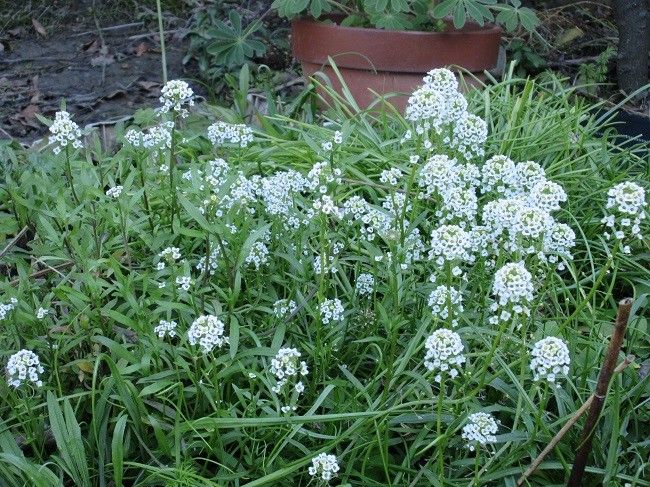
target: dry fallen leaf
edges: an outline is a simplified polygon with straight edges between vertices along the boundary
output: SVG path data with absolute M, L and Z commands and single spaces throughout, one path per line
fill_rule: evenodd
M 137 57 L 141 57 L 143 55 L 147 52 L 149 47 L 147 43 L 145 42 L 141 42 L 141 43 L 137 45 L 134 52 Z
M 23 109 L 17 114 L 12 117 L 23 125 L 35 128 L 39 128 L 39 125 L 36 119 L 36 114 L 41 112 L 38 106 L 30 104 Z
M 95 40 L 90 41 L 82 45 L 82 50 L 88 53 L 92 53 L 97 52 L 100 48 L 100 44 L 98 39 L 93 39 Z
M 39 34 L 43 37 L 47 37 L 47 32 L 43 26 L 38 20 L 34 19 L 32 19 L 32 23 L 34 27 L 38 34 Z
M 18 27 L 7 31 L 11 37 L 18 37 L 23 33 L 23 29 L 22 27 Z
M 97 56 L 92 58 L 90 62 L 92 66 L 106 66 L 112 64 L 114 61 L 114 57 L 113 55 L 105 54 L 101 54 Z

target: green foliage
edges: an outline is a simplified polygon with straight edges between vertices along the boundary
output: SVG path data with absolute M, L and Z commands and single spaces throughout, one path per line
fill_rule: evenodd
M 306 472 L 316 454 L 328 452 L 338 455 L 342 469 L 331 485 L 369 486 L 392 485 L 511 485 L 592 392 L 612 327 L 616 299 L 627 294 L 637 298 L 624 350 L 644 360 L 650 353 L 647 313 L 650 288 L 647 241 L 639 241 L 632 256 L 614 255 L 600 224 L 608 188 L 626 178 L 647 184 L 649 167 L 647 147 L 616 147 L 614 136 L 588 105 L 552 78 L 542 82 L 517 79 L 510 74 L 504 81 L 468 94 L 469 110 L 484 118 L 489 128 L 486 152 L 541 163 L 550 179 L 563 185 L 569 197 L 558 217 L 575 229 L 578 244 L 565 272 L 545 274 L 526 334 L 514 328 L 497 340 L 499 328 L 488 324 L 483 303 L 468 301 L 455 329 L 467 344 L 468 374 L 448 385 L 449 397 L 422 366 L 423 342 L 430 331 L 444 325 L 428 309 L 429 275 L 442 273 L 433 261 L 406 270 L 376 258 L 400 253 L 378 241 L 357 241 L 346 222 L 315 218 L 298 230 L 286 230 L 279 219 L 267 218 L 259 201 L 218 214 L 211 205 L 228 201 L 229 191 L 210 192 L 205 170 L 208 161 L 223 157 L 234 172 L 221 182 L 228 189 L 239 186 L 239 170 L 248 180 L 292 169 L 305 175 L 317 161 L 341 170 L 341 183 L 327 184 L 336 203 L 358 194 L 374 204 L 398 194 L 379 181 L 382 170 L 398 167 L 408 175 L 410 155 L 428 156 L 418 141 L 400 142 L 409 124 L 396 113 L 356 110 L 352 99 L 338 98 L 322 119 L 262 117 L 253 142 L 246 147 L 226 143 L 215 148 L 205 136 L 209 120 L 202 114 L 174 122 L 174 143 L 158 154 L 126 145 L 108 153 L 92 135 L 83 150 L 70 152 L 72 180 L 66 180 L 66 155 L 24 150 L 8 143 L 0 144 L 4 177 L 0 187 L 0 250 L 4 248 L 0 303 L 16 296 L 18 303 L 0 326 L 0 363 L 21 347 L 37 350 L 45 368 L 43 388 L 11 388 L 0 380 L 0 477 L 3 485 L 14 486 L 289 486 L 316 484 Z M 614 378 L 596 434 L 586 485 L 647 487 L 649 378 L 633 365 Z M 550 334 L 562 336 L 571 349 L 571 373 L 557 391 L 534 384 L 527 366 L 530 342 Z M 294 413 L 284 413 L 268 366 L 282 346 L 298 347 L 311 368 Z M 527 484 L 539 487 L 564 484 L 579 441 L 580 424 L 568 432 Z M 470 453 L 459 436 L 468 413 L 484 408 L 500 419 L 498 442 L 488 455 Z M 224 321 L 230 344 L 205 355 L 188 342 L 186 330 L 199 314 L 214 314 Z M 494 270 L 475 266 L 462 285 L 469 296 L 490 297 Z M 346 302 L 345 323 L 320 323 L 317 305 L 335 295 Z M 345 250 L 331 262 L 336 271 L 324 277 L 313 272 L 313 256 L 330 250 L 334 242 L 345 243 Z M 435 202 L 413 199 L 421 216 L 412 223 L 428 231 L 438 224 Z M 361 270 L 374 272 L 378 284 L 370 298 L 355 295 L 354 280 Z M 269 229 L 269 263 L 257 269 L 245 261 Z M 157 270 L 158 252 L 171 245 L 179 248 L 183 259 Z M 161 319 L 178 322 L 178 337 L 161 339 L 152 331 Z M 276 299 L 295 299 L 296 312 L 279 319 L 272 312 Z M 235 124 L 245 102 L 240 93 L 236 111 L 218 110 L 219 118 Z M 321 144 L 331 140 L 335 129 L 346 138 L 335 150 L 323 152 Z M 213 274 L 197 263 L 217 249 L 219 258 Z M 193 276 L 190 293 L 177 288 L 175 277 Z M 302 193 L 291 203 L 308 211 L 314 203 Z M 117 184 L 124 186 L 120 198 L 109 198 L 104 192 Z M 452 153 L 446 142 L 433 136 L 436 152 Z M 177 172 L 173 185 L 162 169 L 173 161 Z M 29 234 L 12 246 L 6 246 L 23 226 Z M 148 111 L 135 117 L 140 124 L 155 123 Z M 34 316 L 39 306 L 52 310 L 43 320 Z M 170 192 L 177 190 L 178 208 L 172 210 Z M 237 89 L 247 91 L 246 70 Z M 71 182 L 81 200 L 72 197 Z
M 183 63 L 195 59 L 203 77 L 210 82 L 210 88 L 217 92 L 225 88 L 224 75 L 238 72 L 244 65 L 249 64 L 253 66 L 263 58 L 270 48 L 282 51 L 288 48 L 284 29 L 269 31 L 261 18 L 254 18 L 249 13 L 245 16 L 233 5 L 220 2 L 216 2 L 196 12 L 191 20 L 190 45 Z
M 520 0 L 505 0 L 501 2 L 497 0 L 443 0 L 439 2 L 432 2 L 428 0 L 368 0 L 340 2 L 331 0 L 274 0 L 272 5 L 281 16 L 289 17 L 308 14 L 316 18 L 325 13 L 338 12 L 345 14 L 341 25 L 366 25 L 389 30 L 442 30 L 446 26 L 435 21 L 448 18 L 452 19 L 455 28 L 462 28 L 469 20 L 482 26 L 487 22 L 495 22 L 504 26 L 509 31 L 513 31 L 520 27 L 532 32 L 538 26 L 539 21 L 534 11 L 527 7 L 523 7 Z
M 595 95 L 598 93 L 598 85 L 606 82 L 610 61 L 616 56 L 616 49 L 609 45 L 604 51 L 599 54 L 593 62 L 586 62 L 580 65 L 578 69 L 578 80 L 583 85 L 585 90 Z

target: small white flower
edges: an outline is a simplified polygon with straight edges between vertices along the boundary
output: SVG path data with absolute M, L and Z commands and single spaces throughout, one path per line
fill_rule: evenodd
M 496 421 L 492 415 L 484 412 L 477 412 L 469 416 L 467 424 L 462 428 L 462 438 L 468 442 L 467 446 L 473 452 L 477 446 L 484 446 L 495 443 L 497 440 L 495 435 L 499 429 Z
M 16 388 L 20 386 L 24 383 L 30 383 L 40 388 L 43 384 L 39 374 L 43 373 L 44 369 L 40 363 L 38 355 L 29 350 L 23 349 L 11 356 L 8 361 L 6 368 L 9 385 Z
M 248 146 L 253 140 L 253 133 L 251 128 L 243 124 L 231 124 L 221 121 L 209 126 L 207 132 L 208 138 L 214 146 L 220 146 L 226 143 L 232 144 L 244 148 Z
M 327 324 L 331 322 L 338 322 L 343 320 L 344 316 L 344 308 L 341 302 L 338 298 L 333 299 L 328 299 L 323 302 L 320 306 L 320 310 L 321 320 L 323 324 Z
M 356 293 L 360 296 L 367 296 L 371 295 L 374 289 L 375 279 L 373 275 L 368 273 L 361 273 L 357 278 L 355 285 L 355 289 Z
M 442 320 L 446 320 L 450 315 L 450 311 L 457 313 L 462 313 L 464 310 L 462 303 L 462 295 L 457 289 L 444 285 L 440 285 L 429 294 L 428 305 L 431 308 L 432 314 Z M 451 322 L 452 326 L 457 326 L 458 321 L 455 317 Z
M 11 311 L 16 308 L 17 303 L 17 299 L 12 297 L 9 302 L 10 303 L 0 303 L 0 321 L 4 320 L 10 311 Z
M 42 307 L 39 307 L 36 314 L 37 319 L 42 319 L 49 314 L 50 310 Z
M 550 383 L 555 383 L 558 378 L 563 376 L 567 376 L 569 372 L 570 359 L 568 347 L 565 342 L 558 338 L 550 336 L 543 339 L 535 343 L 531 354 L 532 358 L 530 367 L 534 374 L 534 381 L 546 380 Z
M 183 118 L 185 118 L 188 114 L 186 107 L 194 106 L 193 91 L 185 81 L 179 80 L 170 80 L 165 84 L 161 90 L 161 96 L 159 100 L 163 105 L 160 110 L 163 114 L 171 111 L 175 112 Z
M 309 467 L 308 472 L 312 477 L 318 477 L 325 481 L 328 481 L 335 477 L 337 473 L 340 469 L 336 455 L 322 453 L 312 459 L 312 465 Z
M 63 111 L 59 111 L 55 113 L 55 118 L 52 124 L 49 128 L 51 134 L 49 138 L 49 143 L 54 145 L 53 151 L 56 155 L 64 148 L 70 145 L 74 148 L 79 149 L 82 147 L 81 139 L 82 133 L 77 124 L 71 120 L 69 112 Z
M 123 188 L 123 186 L 119 185 L 114 187 L 110 188 L 106 191 L 106 195 L 109 197 L 116 199 L 121 195 Z
M 295 301 L 286 299 L 280 299 L 275 302 L 273 306 L 273 313 L 275 317 L 280 318 L 284 318 L 295 313 L 297 309 L 297 305 Z
M 191 345 L 200 345 L 203 352 L 207 354 L 215 348 L 220 348 L 225 344 L 229 343 L 229 338 L 224 336 L 224 332 L 225 328 L 224 323 L 215 316 L 211 315 L 201 315 L 193 322 L 188 331 L 188 340 Z
M 177 323 L 174 321 L 160 320 L 158 325 L 154 328 L 154 333 L 160 338 L 165 338 L 167 335 L 171 338 L 175 337 L 178 334 L 176 333 Z
M 187 291 L 191 288 L 192 282 L 191 276 L 178 276 L 175 281 L 178 286 L 180 290 Z
M 436 372 L 435 381 L 440 383 L 443 373 L 448 374 L 453 379 L 459 374 L 461 366 L 466 360 L 463 354 L 464 348 L 460 337 L 458 334 L 447 329 L 439 329 L 429 336 L 425 343 L 426 354 L 424 360 L 425 367 L 430 371 Z

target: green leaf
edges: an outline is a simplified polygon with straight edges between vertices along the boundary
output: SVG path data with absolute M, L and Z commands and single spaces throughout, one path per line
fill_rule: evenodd
M 111 458 L 113 466 L 113 473 L 114 477 L 113 480 L 116 487 L 122 487 L 122 482 L 124 474 L 124 435 L 128 417 L 122 413 L 118 419 L 115 426 L 111 443 Z

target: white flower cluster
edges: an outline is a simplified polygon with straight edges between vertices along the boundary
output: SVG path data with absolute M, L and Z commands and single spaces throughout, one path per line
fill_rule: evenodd
M 158 254 L 158 255 L 161 260 L 157 263 L 156 270 L 162 270 L 166 268 L 166 264 L 172 264 L 179 260 L 181 257 L 180 249 L 176 247 L 167 247 Z
M 410 121 L 416 123 L 416 131 L 420 134 L 431 128 L 439 134 L 445 125 L 453 123 L 464 115 L 467 108 L 467 103 L 464 97 L 458 92 L 458 83 L 453 73 L 447 69 L 433 69 L 423 79 L 423 85 L 410 96 L 406 107 L 405 118 Z
M 201 315 L 193 322 L 188 331 L 188 340 L 191 345 L 200 345 L 203 352 L 207 354 L 215 348 L 220 348 L 225 344 L 229 343 L 229 338 L 224 336 L 225 327 L 224 323 L 215 316 L 211 315 Z
M 105 194 L 109 197 L 117 199 L 121 194 L 123 189 L 123 186 L 119 185 L 108 189 Z
M 215 274 L 218 268 L 218 259 L 221 254 L 221 250 L 219 246 L 214 246 L 211 251 L 207 263 L 207 270 L 210 276 Z M 198 271 L 203 272 L 206 270 L 206 257 L 204 254 L 198 261 L 195 267 Z
M 362 273 L 358 275 L 355 284 L 355 290 L 358 295 L 364 297 L 370 296 L 373 292 L 375 283 L 375 279 L 373 275 L 369 273 Z
M 155 156 L 159 156 L 163 151 L 171 149 L 172 131 L 175 125 L 170 120 L 151 127 L 144 131 L 133 129 L 129 129 L 124 136 L 126 141 L 133 147 L 145 149 Z M 164 166 L 160 171 L 165 172 L 169 169 Z
M 467 445 L 471 452 L 475 450 L 477 446 L 484 446 L 495 443 L 497 440 L 495 435 L 498 431 L 498 426 L 496 420 L 491 414 L 483 412 L 479 412 L 469 415 L 467 424 L 462 428 L 462 438 L 468 442 Z
M 297 309 L 297 305 L 295 301 L 286 299 L 280 299 L 275 302 L 273 306 L 273 313 L 275 317 L 280 318 L 284 318 L 295 313 Z
M 455 288 L 444 285 L 438 285 L 430 294 L 428 300 L 428 305 L 431 309 L 433 315 L 442 320 L 446 320 L 451 316 L 462 313 L 464 310 L 462 302 L 462 294 Z M 452 326 L 458 326 L 458 320 L 454 317 L 451 321 Z M 455 314 L 450 314 L 451 311 Z
M 245 264 L 253 266 L 257 271 L 262 266 L 269 262 L 269 253 L 268 242 L 270 237 L 268 232 L 263 235 L 261 240 L 254 242 L 245 260 Z
M 401 170 L 396 167 L 387 170 L 383 170 L 380 175 L 380 182 L 394 187 L 398 185 L 402 178 L 403 174 Z
M 294 396 L 302 394 L 306 388 L 301 380 L 308 375 L 309 371 L 306 362 L 300 360 L 301 354 L 296 348 L 281 348 L 276 355 L 271 361 L 270 372 L 276 377 L 276 384 L 272 387 L 272 391 L 278 394 L 286 390 L 288 392 L 295 392 Z M 297 409 L 294 403 L 293 405 L 286 405 L 282 408 L 284 413 Z
M 550 336 L 543 339 L 535 343 L 531 352 L 532 359 L 530 364 L 530 368 L 533 372 L 535 381 L 546 380 L 550 383 L 555 383 L 559 376 L 566 376 L 569 372 L 570 359 L 568 347 L 564 341 L 559 338 Z
M 36 314 L 36 318 L 40 320 L 44 318 L 50 313 L 50 310 L 42 307 L 39 307 Z
M 177 322 L 173 321 L 160 320 L 158 325 L 154 327 L 154 333 L 161 339 L 167 336 L 171 338 L 177 336 L 176 330 L 177 326 Z
M 12 297 L 11 299 L 10 297 L 9 303 L 0 303 L 0 321 L 4 320 L 10 311 L 12 311 L 16 306 L 18 302 L 16 298 Z
M 630 238 L 642 238 L 641 230 L 640 226 L 642 221 L 646 216 L 646 198 L 644 188 L 633 182 L 624 182 L 616 185 L 608 191 L 608 200 L 606 206 L 608 213 L 601 221 L 610 229 L 605 235 L 608 239 L 613 235 L 620 243 L 623 253 L 630 254 L 631 252 L 630 246 L 625 241 Z
M 431 236 L 431 249 L 429 253 L 429 259 L 435 261 L 440 267 L 447 262 L 473 262 L 473 255 L 471 254 L 472 244 L 471 234 L 457 225 L 444 225 L 433 230 Z M 458 274 L 457 270 L 454 274 Z
M 214 146 L 219 146 L 226 143 L 233 144 L 242 148 L 247 147 L 253 140 L 253 134 L 252 129 L 244 124 L 231 124 L 221 121 L 219 121 L 209 126 L 207 132 L 208 138 Z
M 333 137 L 331 141 L 324 141 L 321 145 L 322 149 L 327 152 L 332 150 L 335 144 L 336 145 L 340 145 L 343 141 L 343 136 L 342 132 L 338 131 L 335 131 Z
M 65 148 L 69 145 L 76 149 L 80 149 L 82 145 L 81 139 L 82 133 L 79 127 L 75 122 L 71 120 L 70 115 L 67 111 L 59 111 L 55 113 L 55 118 L 49 129 L 51 134 L 49 138 L 49 143 L 54 145 L 53 152 L 58 155 L 64 147 Z
M 508 263 L 496 271 L 493 286 L 493 291 L 496 296 L 497 300 L 491 307 L 492 311 L 502 310 L 501 313 L 490 318 L 490 323 L 496 324 L 500 321 L 508 321 L 512 317 L 512 313 L 519 314 L 529 315 L 530 311 L 528 306 L 533 299 L 534 286 L 531 273 L 525 267 L 524 262 L 520 261 L 515 263 Z
M 186 107 L 194 106 L 193 91 L 185 81 L 179 80 L 170 80 L 165 84 L 161 90 L 161 96 L 159 100 L 163 105 L 160 110 L 163 114 L 172 111 L 179 115 L 182 119 L 188 116 L 188 111 Z
M 459 335 L 451 330 L 442 328 L 435 331 L 428 337 L 425 343 L 426 353 L 424 359 L 424 365 L 430 371 L 436 372 L 435 381 L 441 382 L 443 372 L 448 374 L 452 379 L 459 375 L 461 366 L 467 360 L 463 354 L 464 346 Z
M 175 280 L 176 283 L 180 291 L 181 290 L 187 292 L 191 288 L 192 282 L 191 276 L 177 276 Z
M 8 361 L 6 368 L 8 379 L 8 384 L 16 388 L 20 386 L 24 383 L 31 383 L 37 387 L 41 387 L 43 384 L 39 374 L 43 373 L 44 369 L 40 363 L 38 355 L 29 350 L 23 349 L 11 356 Z
M 327 482 L 334 478 L 340 469 L 336 455 L 322 453 L 312 459 L 312 464 L 308 470 L 309 475 L 319 478 Z
M 326 194 L 322 194 L 319 198 L 315 199 L 312 206 L 315 211 L 323 214 L 324 215 L 330 215 L 340 220 L 344 215 L 343 210 L 338 207 L 333 200 L 332 197 Z
M 341 301 L 337 298 L 333 299 L 327 299 L 321 303 L 319 308 L 320 310 L 321 320 L 323 324 L 328 324 L 331 322 L 339 322 L 343 320 L 344 316 L 344 308 Z

